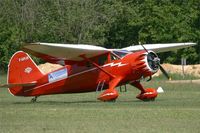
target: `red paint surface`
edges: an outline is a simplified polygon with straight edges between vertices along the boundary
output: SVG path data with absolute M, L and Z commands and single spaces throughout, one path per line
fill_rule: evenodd
M 151 76 L 153 73 L 147 67 L 147 65 L 144 60 L 146 55 L 146 51 L 141 51 L 133 53 L 127 55 L 121 59 L 115 60 L 112 61 L 110 57 L 110 53 L 106 54 L 107 58 L 107 62 L 100 67 L 105 71 L 103 71 L 97 67 L 91 65 L 87 66 L 88 61 L 74 62 L 61 68 L 60 69 L 45 75 L 40 72 L 40 71 L 27 54 L 21 51 L 13 55 L 13 57 L 11 58 L 9 66 L 8 83 L 27 83 L 35 81 L 37 82 L 37 86 L 22 87 L 24 86 L 18 87 L 13 87 L 9 89 L 12 94 L 18 96 L 35 96 L 55 94 L 72 93 L 76 93 L 96 91 L 98 84 L 104 82 L 104 86 L 103 89 L 108 89 L 102 93 L 98 98 L 103 101 L 113 100 L 118 97 L 118 93 L 115 89 L 117 86 L 131 82 L 133 83 L 143 77 Z M 61 79 L 54 82 L 49 83 L 48 75 L 63 69 L 65 68 L 67 69 L 67 78 Z M 97 63 L 99 56 L 91 59 L 94 63 Z M 27 68 L 31 68 L 31 72 L 29 69 Z M 109 75 L 110 73 L 113 77 Z M 108 94 L 107 96 L 104 94 Z M 24 71 L 27 70 L 27 72 Z

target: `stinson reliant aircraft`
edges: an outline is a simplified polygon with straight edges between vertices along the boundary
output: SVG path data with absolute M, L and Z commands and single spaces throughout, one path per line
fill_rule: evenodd
M 75 45 L 71 44 L 38 43 L 37 43 L 26 43 L 22 48 L 22 50 L 15 53 L 10 60 L 8 67 L 7 84 L 2 86 L 7 86 L 10 93 L 15 96 L 34 97 L 31 101 L 35 102 L 38 96 L 56 94 L 89 92 L 96 91 L 103 91 L 98 97 L 99 100 L 104 101 L 112 101 L 117 99 L 119 95 L 117 90 L 115 88 L 122 85 L 129 84 L 137 88 L 141 91 L 136 97 L 139 99 L 144 101 L 153 100 L 157 97 L 158 93 L 156 89 L 152 88 L 144 88 L 140 82 L 141 79 L 148 77 L 150 81 L 152 75 L 156 73 L 160 69 L 168 79 L 169 76 L 160 64 L 160 60 L 156 53 L 174 50 L 195 45 L 197 43 L 180 43 L 158 44 L 150 44 L 130 46 L 122 49 L 108 49 L 98 46 L 87 45 L 79 44 Z M 49 62 L 63 65 L 63 67 L 50 73 L 44 74 L 37 66 L 27 53 L 29 53 L 46 61 Z

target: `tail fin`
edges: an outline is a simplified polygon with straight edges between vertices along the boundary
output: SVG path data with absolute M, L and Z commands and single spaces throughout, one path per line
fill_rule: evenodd
M 10 60 L 8 67 L 8 85 L 11 84 L 11 87 L 13 83 L 14 84 L 22 84 L 22 86 L 15 86 L 9 88 L 10 92 L 14 95 L 21 95 L 20 92 L 21 88 L 22 90 L 23 84 L 27 84 L 32 83 L 36 81 L 43 76 L 42 72 L 39 69 L 28 54 L 22 51 L 19 51 L 15 53 Z

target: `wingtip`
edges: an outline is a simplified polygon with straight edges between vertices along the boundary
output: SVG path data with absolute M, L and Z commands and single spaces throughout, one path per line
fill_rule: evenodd
M 186 44 L 184 45 L 192 46 L 197 45 L 197 43 L 191 42 L 187 42 L 183 44 Z
M 40 45 L 42 43 L 40 42 L 24 42 L 22 46 L 25 47 L 23 46 L 30 45 Z

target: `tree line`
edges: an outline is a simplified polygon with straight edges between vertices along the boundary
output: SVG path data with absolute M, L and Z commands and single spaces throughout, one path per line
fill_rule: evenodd
M 172 63 L 179 64 L 182 57 L 187 58 L 187 62 L 191 64 L 200 63 L 200 1 L 198 0 L 120 0 L 0 0 L 0 67 L 1 71 L 6 71 L 9 60 L 13 53 L 20 49 L 20 46 L 25 42 L 39 42 L 87 44 L 98 45 L 109 48 L 120 48 L 132 45 L 136 45 L 140 42 L 145 43 L 159 43 L 182 42 L 198 42 L 197 46 L 173 52 L 169 52 L 160 54 L 162 61 Z

